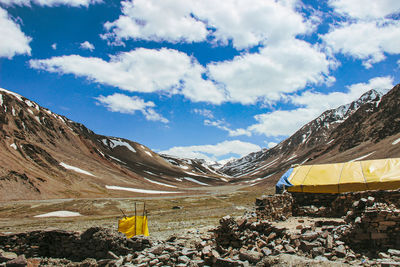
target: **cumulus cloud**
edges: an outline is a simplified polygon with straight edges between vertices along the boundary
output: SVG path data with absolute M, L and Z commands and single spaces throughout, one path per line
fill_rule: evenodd
M 229 156 L 232 154 L 239 155 L 237 156 L 242 157 L 252 152 L 259 151 L 261 148 L 257 145 L 247 142 L 237 140 L 225 141 L 214 145 L 181 146 L 173 147 L 165 151 L 161 151 L 158 153 L 172 155 L 180 157 L 191 158 L 198 158 L 215 161 L 220 157 L 225 156 Z
M 10 59 L 18 54 L 23 54 L 30 55 L 31 51 L 31 47 L 29 45 L 31 38 L 26 36 L 21 30 L 19 25 L 12 20 L 6 10 L 0 8 L 0 34 L 1 38 L 0 45 L 0 57 L 5 57 Z
M 269 113 L 261 114 L 255 116 L 257 123 L 253 125 L 249 126 L 247 130 L 257 134 L 261 134 L 270 137 L 289 136 L 293 134 L 305 124 L 314 119 L 326 110 L 336 108 L 341 105 L 349 103 L 359 98 L 364 93 L 372 89 L 391 89 L 393 86 L 393 78 L 388 76 L 384 77 L 377 77 L 369 80 L 368 83 L 359 83 L 347 86 L 347 92 L 334 92 L 327 94 L 316 92 L 312 92 L 308 91 L 300 95 L 291 96 L 289 101 L 299 107 L 292 110 L 277 110 Z
M 400 46 L 398 45 L 400 42 L 400 21 L 390 20 L 383 21 L 361 21 L 354 23 L 344 23 L 332 28 L 327 34 L 321 36 L 327 46 L 331 47 L 335 53 L 342 53 L 363 61 L 363 65 L 367 68 L 371 68 L 373 64 L 382 61 L 386 58 L 384 53 L 393 54 L 400 54 Z
M 383 18 L 389 15 L 395 14 L 400 12 L 400 2 L 397 0 L 383 0 L 375 1 L 353 0 L 330 0 L 329 3 L 335 10 L 337 12 L 341 14 L 360 19 L 376 19 Z
M 217 120 L 213 121 L 209 120 L 204 120 L 204 124 L 208 126 L 213 126 L 217 128 L 228 132 L 229 136 L 240 136 L 242 135 L 251 136 L 251 132 L 247 130 L 243 129 L 236 129 L 234 130 L 229 128 L 229 126 L 225 121 L 221 120 Z
M 280 99 L 282 94 L 296 91 L 303 88 L 308 84 L 315 84 L 330 83 L 334 78 L 329 76 L 329 72 L 331 68 L 335 67 L 335 61 L 328 59 L 326 55 L 308 43 L 300 40 L 294 39 L 286 42 L 284 45 L 270 46 L 262 48 L 259 53 L 240 55 L 229 61 L 213 63 L 208 66 L 212 78 L 222 84 L 228 93 L 230 101 L 245 104 L 252 104 L 259 100 L 261 100 L 272 103 Z
M 114 44 L 122 44 L 125 39 L 137 39 L 157 41 L 180 42 L 198 42 L 205 41 L 210 38 L 219 43 L 225 44 L 231 41 L 236 48 L 243 49 L 263 43 L 272 43 L 292 38 L 297 35 L 307 33 L 312 23 L 305 20 L 303 16 L 295 10 L 297 1 L 254 0 L 227 0 L 223 1 L 205 0 L 200 1 L 192 0 L 133 0 L 122 2 L 122 15 L 115 21 L 105 23 L 105 27 L 108 32 L 102 37 L 114 40 Z
M 142 99 L 136 96 L 131 97 L 123 94 L 116 93 L 112 95 L 106 96 L 101 95 L 95 99 L 97 99 L 101 105 L 105 106 L 108 110 L 112 112 L 116 112 L 128 114 L 133 114 L 137 111 L 139 111 L 144 115 L 147 120 L 154 121 L 160 121 L 164 123 L 168 123 L 168 120 L 156 112 L 153 108 L 155 105 L 152 101 L 146 102 Z
M 50 7 L 64 5 L 75 7 L 79 7 L 83 6 L 87 7 L 92 4 L 100 3 L 103 1 L 101 0 L 0 0 L 0 3 L 4 4 L 8 6 L 16 5 L 21 6 L 29 6 L 32 4 L 34 4 L 42 6 L 48 6 Z
M 206 75 L 206 69 L 202 66 L 193 58 L 182 52 L 164 48 L 159 50 L 151 49 L 139 48 L 129 52 L 125 52 L 111 57 L 109 61 L 93 57 L 84 57 L 77 55 L 54 57 L 49 59 L 35 60 L 30 60 L 30 67 L 63 74 L 69 73 L 78 76 L 85 77 L 91 81 L 116 87 L 132 92 L 163 92 L 169 94 L 181 94 L 195 102 L 201 101 L 219 104 L 225 100 L 224 92 L 217 88 L 212 81 L 203 79 L 202 75 Z
M 95 49 L 94 45 L 87 41 L 84 42 L 80 44 L 80 48 L 83 49 L 93 51 Z

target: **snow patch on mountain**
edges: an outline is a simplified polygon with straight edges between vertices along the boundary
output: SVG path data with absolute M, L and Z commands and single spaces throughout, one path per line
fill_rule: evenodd
M 151 183 L 154 183 L 155 184 L 164 186 L 173 188 L 177 188 L 177 187 L 172 185 L 166 184 L 152 180 L 144 177 L 145 180 Z
M 184 179 L 198 184 L 200 185 L 209 186 L 208 184 L 201 182 L 193 178 L 189 177 L 184 177 Z
M 111 147 L 109 148 L 113 149 L 118 146 L 124 146 L 130 150 L 131 151 L 135 153 L 136 153 L 136 151 L 131 145 L 126 142 L 125 142 L 120 139 L 116 139 L 118 138 L 113 139 L 109 138 L 111 139 L 103 139 L 102 141 L 105 145 Z
M 106 185 L 105 187 L 110 190 L 117 190 L 133 192 L 137 193 L 152 194 L 166 194 L 177 193 L 181 193 L 181 192 L 163 191 L 153 190 L 141 189 L 126 187 L 116 186 L 112 186 Z
M 93 174 L 87 171 L 81 169 L 77 167 L 69 165 L 63 162 L 60 162 L 60 165 L 66 169 L 70 170 L 83 174 L 91 176 L 95 176 Z

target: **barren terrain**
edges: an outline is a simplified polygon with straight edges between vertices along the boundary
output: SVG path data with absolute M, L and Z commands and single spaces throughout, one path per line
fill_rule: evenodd
M 66 230 L 83 231 L 93 226 L 101 226 L 116 229 L 118 221 L 122 216 L 121 209 L 129 216 L 134 215 L 134 203 L 137 202 L 137 213 L 142 214 L 144 201 L 149 215 L 149 227 L 150 235 L 157 239 L 163 239 L 175 233 L 180 233 L 184 230 L 197 230 L 203 228 L 210 228 L 217 225 L 220 218 L 228 214 L 234 216 L 243 215 L 244 212 L 253 210 L 255 198 L 265 194 L 272 193 L 271 189 L 237 186 L 220 186 L 218 187 L 207 187 L 203 193 L 191 196 L 161 196 L 126 198 L 53 199 L 49 200 L 20 201 L 0 202 L 0 232 L 9 233 L 54 228 Z M 36 218 L 34 216 L 60 210 L 78 212 L 83 216 L 59 218 L 54 217 Z M 197 193 L 200 188 L 193 188 Z

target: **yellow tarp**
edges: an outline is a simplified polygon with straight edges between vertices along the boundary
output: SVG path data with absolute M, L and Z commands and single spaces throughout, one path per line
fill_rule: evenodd
M 295 167 L 288 180 L 293 186 L 289 187 L 287 191 L 294 192 L 329 193 L 337 193 L 358 191 L 371 190 L 388 190 L 400 188 L 400 158 L 393 158 L 391 159 L 372 160 L 330 164 L 308 165 Z
M 147 216 L 133 216 L 131 217 L 127 217 L 122 219 L 118 221 L 118 231 L 125 234 L 127 238 L 130 238 L 136 235 L 142 235 L 149 236 L 148 223 Z

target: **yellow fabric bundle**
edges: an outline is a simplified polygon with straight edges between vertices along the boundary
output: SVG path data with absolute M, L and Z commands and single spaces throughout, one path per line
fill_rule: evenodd
M 149 236 L 148 223 L 147 216 L 134 216 L 130 217 L 126 217 L 118 221 L 118 231 L 125 234 L 127 238 L 131 238 L 136 235 L 140 235 Z

